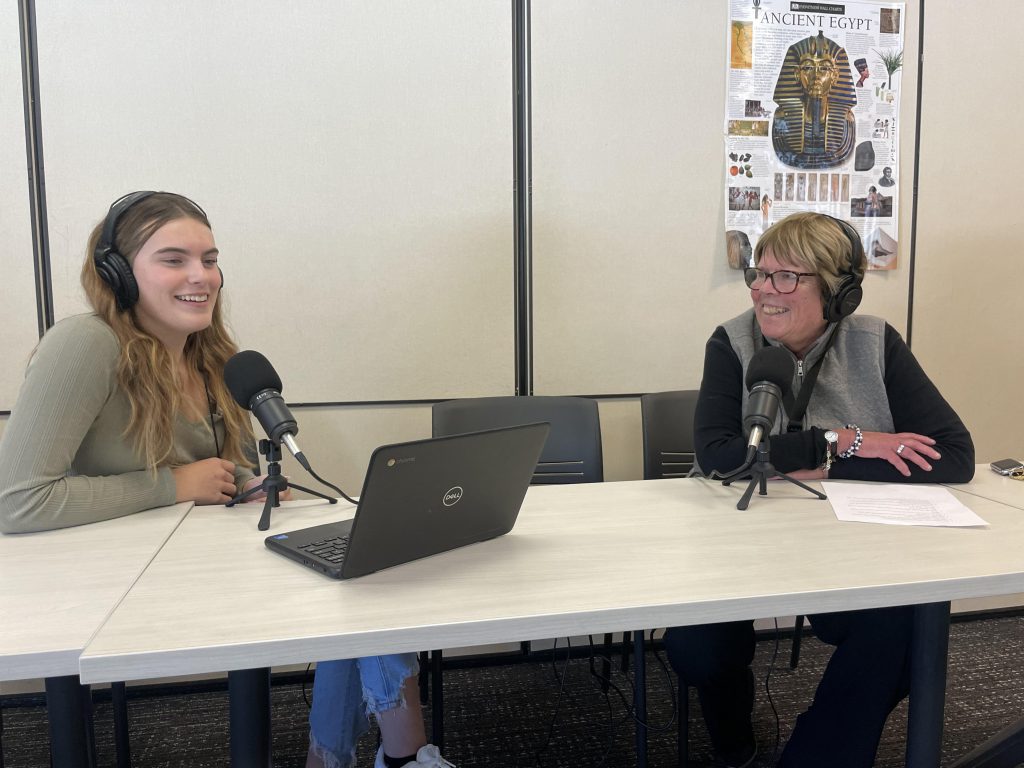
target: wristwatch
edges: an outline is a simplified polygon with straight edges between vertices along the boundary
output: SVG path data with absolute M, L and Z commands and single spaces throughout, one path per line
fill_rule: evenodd
M 839 437 L 837 432 L 833 430 L 829 430 L 824 433 L 826 444 L 826 450 L 824 462 L 824 471 L 827 474 L 831 466 L 833 458 L 838 453 L 838 443 Z

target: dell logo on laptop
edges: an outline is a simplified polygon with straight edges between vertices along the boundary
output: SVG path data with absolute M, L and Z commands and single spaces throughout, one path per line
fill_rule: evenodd
M 463 495 L 463 488 L 459 486 L 455 486 L 446 492 L 443 498 L 443 504 L 447 507 L 453 506 L 455 504 L 460 501 Z

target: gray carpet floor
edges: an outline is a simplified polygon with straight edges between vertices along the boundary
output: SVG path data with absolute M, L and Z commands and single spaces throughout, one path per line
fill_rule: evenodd
M 532 662 L 445 671 L 445 754 L 461 768 L 506 767 L 634 766 L 633 725 L 629 711 L 617 695 L 603 695 L 584 658 L 565 663 L 564 656 L 553 662 Z M 948 764 L 1012 721 L 1024 717 L 1024 615 L 955 622 L 951 632 L 943 764 Z M 133 764 L 138 768 L 200 768 L 228 766 L 227 696 L 223 690 L 170 695 L 159 690 L 129 699 Z M 771 673 L 770 692 L 780 719 L 780 737 L 783 744 L 797 715 L 808 704 L 832 649 L 811 637 L 805 638 L 798 669 L 788 668 L 789 638 L 783 638 Z M 4 768 L 48 768 L 45 707 L 22 699 L 6 703 L 3 713 Z M 307 709 L 301 684 L 275 684 L 272 690 L 274 766 L 281 768 L 303 767 L 307 740 Z M 652 767 L 675 765 L 677 742 L 671 695 L 676 683 L 650 652 L 647 665 L 650 724 L 649 761 Z M 760 751 L 756 766 L 772 766 L 777 724 L 763 686 L 776 645 L 770 638 L 759 641 L 754 668 L 761 681 L 754 716 Z M 891 768 L 904 765 L 906 703 L 894 711 L 883 736 L 875 766 Z M 95 713 L 98 766 L 115 766 L 110 705 L 100 700 Z M 695 698 L 691 692 L 690 744 L 692 764 L 715 766 Z M 372 767 L 376 736 L 371 732 L 360 747 L 358 767 Z M 631 682 L 616 667 L 612 682 L 631 700 Z M 566 670 L 561 686 L 556 671 Z

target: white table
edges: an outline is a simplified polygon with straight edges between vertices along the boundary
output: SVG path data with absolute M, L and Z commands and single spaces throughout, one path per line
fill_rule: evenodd
M 978 464 L 976 468 L 974 478 L 971 483 L 964 485 L 952 485 L 948 487 L 960 490 L 973 495 L 997 501 L 1019 509 L 1024 509 L 1024 480 L 1017 480 L 997 473 L 991 470 L 988 464 Z
M 829 505 L 791 486 L 772 482 L 767 499 L 756 496 L 746 512 L 733 508 L 743 489 L 706 481 L 682 479 L 530 488 L 517 527 L 508 536 L 347 582 L 335 582 L 264 549 L 263 536 L 343 517 L 347 508 L 307 504 L 275 512 L 270 532 L 256 531 L 257 512 L 195 507 L 86 648 L 79 663 L 82 681 L 92 682 L 253 668 L 326 659 L 630 629 L 911 604 L 938 605 L 927 616 L 933 628 L 947 622 L 949 599 L 1024 592 L 1024 514 L 996 502 L 956 490 L 952 491 L 992 525 L 986 529 L 909 528 L 837 522 Z M 944 685 L 945 643 L 932 648 L 930 677 L 933 690 Z M 924 709 L 931 741 L 941 741 L 941 698 L 935 737 L 935 712 Z M 936 743 L 910 764 L 929 765 Z
M 1009 725 L 956 762 L 953 768 L 981 768 L 985 766 L 1003 766 L 1016 765 L 1024 761 L 1024 719 Z M 975 479 L 967 486 L 955 486 L 971 494 L 998 501 L 1024 511 L 1024 481 L 1016 480 L 996 473 L 986 464 L 976 466 Z
M 91 638 L 191 508 L 191 504 L 180 504 L 90 525 L 32 534 L 0 535 L 0 680 L 45 678 L 54 765 L 83 765 L 85 744 L 82 726 L 81 693 L 78 680 L 79 656 Z

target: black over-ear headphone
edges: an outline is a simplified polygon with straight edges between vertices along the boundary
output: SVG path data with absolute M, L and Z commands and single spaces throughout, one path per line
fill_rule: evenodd
M 93 257 L 97 272 L 101 278 L 113 291 L 119 311 L 125 311 L 135 304 L 139 297 L 138 287 L 130 263 L 118 252 L 114 243 L 115 230 L 118 220 L 132 206 L 156 193 L 152 191 L 140 191 L 125 195 L 112 204 L 105 219 L 101 235 L 95 247 Z
M 830 323 L 837 322 L 855 311 L 863 299 L 862 285 L 864 274 L 862 266 L 864 262 L 864 252 L 860 237 L 854 228 L 847 222 L 823 213 L 837 225 L 851 245 L 851 261 L 840 275 L 839 282 L 826 299 L 823 308 L 823 318 Z

